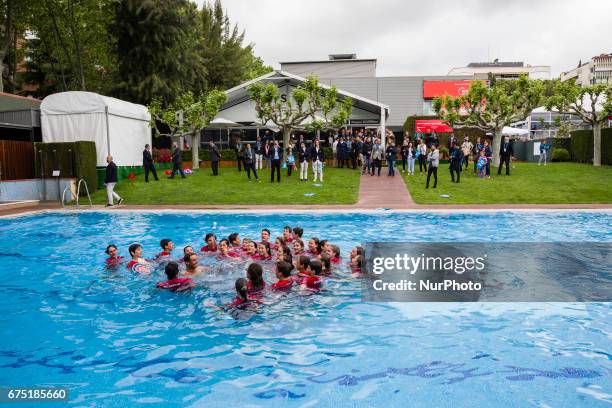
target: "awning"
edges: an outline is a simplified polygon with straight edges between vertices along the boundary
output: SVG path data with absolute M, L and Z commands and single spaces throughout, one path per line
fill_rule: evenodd
M 452 133 L 453 129 L 446 124 L 441 120 L 415 120 L 415 131 L 423 133 L 430 133 L 434 132 L 439 133 Z

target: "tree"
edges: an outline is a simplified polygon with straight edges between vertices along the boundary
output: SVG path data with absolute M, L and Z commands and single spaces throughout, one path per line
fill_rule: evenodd
M 206 75 L 205 62 L 197 49 L 197 10 L 195 5 L 187 0 L 119 0 L 116 5 L 111 29 L 115 36 L 114 50 L 118 59 L 118 84 L 114 92 L 116 96 L 138 103 L 148 104 L 156 97 L 161 97 L 165 105 L 172 104 L 184 90 L 190 90 L 196 95 L 204 92 L 206 88 Z
M 114 55 L 111 48 L 111 36 L 108 32 L 107 28 L 112 18 L 111 6 L 115 0 L 29 0 L 26 19 L 22 24 L 22 32 L 27 33 L 23 47 L 28 58 L 25 65 L 27 71 L 22 74 L 20 79 L 26 84 L 38 89 L 37 94 L 41 96 L 41 90 L 86 90 L 95 92 L 106 93 L 110 88 L 116 65 Z
M 262 60 L 253 54 L 253 43 L 243 46 L 245 31 L 239 31 L 238 26 L 230 23 L 229 18 L 224 12 L 220 0 L 215 0 L 214 4 L 204 4 L 200 13 L 200 24 L 198 36 L 199 48 L 207 69 L 207 83 L 210 88 L 229 89 L 247 80 L 253 79 L 271 71 L 271 67 L 264 65 Z
M 199 155 L 200 133 L 218 113 L 221 106 L 226 101 L 226 94 L 217 90 L 196 96 L 190 91 L 180 93 L 174 103 L 165 106 L 161 97 L 154 98 L 148 108 L 152 118 L 151 123 L 153 129 L 156 135 L 172 136 L 185 135 L 191 136 L 192 166 L 195 169 L 199 168 Z M 169 133 L 162 133 L 159 129 L 158 124 L 163 124 L 169 129 Z
M 601 129 L 610 114 L 612 114 L 612 84 L 600 84 L 584 87 L 577 86 L 574 80 L 568 81 L 556 81 L 552 95 L 546 99 L 545 105 L 548 110 L 568 114 L 572 114 L 576 115 L 592 126 L 593 132 L 594 153 L 593 162 L 593 166 L 601 166 Z
M 525 119 L 530 115 L 532 110 L 539 106 L 543 101 L 544 83 L 539 80 L 530 80 L 524 74 L 519 79 L 498 81 L 493 78 L 489 82 L 489 87 L 482 81 L 473 81 L 467 94 L 456 97 L 445 95 L 434 99 L 434 109 L 441 118 L 452 127 L 461 128 L 477 128 L 493 134 L 493 157 L 495 166 L 499 166 L 499 156 L 498 151 L 500 147 L 503 127 Z
M 14 19 L 15 5 L 13 0 L 7 0 L 2 2 L 3 26 L 2 36 L 0 40 L 0 92 L 4 92 L 4 82 L 5 60 L 9 52 L 10 46 L 12 45 L 14 38 L 14 31 L 13 27 Z
M 283 133 L 283 139 L 284 147 L 288 146 L 291 131 L 301 126 L 305 120 L 310 119 L 315 126 L 337 125 L 341 126 L 347 122 L 352 106 L 351 98 L 347 98 L 339 105 L 337 98 L 337 91 L 335 87 L 328 88 L 320 86 L 317 77 L 309 76 L 302 84 L 294 88 L 290 95 L 282 95 L 278 87 L 272 83 L 257 82 L 249 87 L 250 96 L 255 101 L 257 117 L 265 124 L 271 122 L 280 128 Z M 319 112 L 323 113 L 323 119 L 314 115 Z M 285 159 L 286 152 L 283 155 Z

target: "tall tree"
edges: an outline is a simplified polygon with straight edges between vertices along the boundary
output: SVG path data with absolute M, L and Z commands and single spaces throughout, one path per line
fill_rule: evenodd
M 171 104 L 183 90 L 190 90 L 195 94 L 199 94 L 206 88 L 205 77 L 206 72 L 204 61 L 197 51 L 197 35 L 196 28 L 197 10 L 195 5 L 187 0 L 119 0 L 116 5 L 113 22 L 110 27 L 116 37 L 115 50 L 118 60 L 118 84 L 115 91 L 116 96 L 138 103 L 148 104 L 156 97 L 161 97 L 165 104 Z
M 518 80 L 491 80 L 488 86 L 482 81 L 473 81 L 467 94 L 461 96 L 453 97 L 446 95 L 434 99 L 434 109 L 441 118 L 452 127 L 461 128 L 477 128 L 493 134 L 493 164 L 498 167 L 500 158 L 498 152 L 501 142 L 503 127 L 525 119 L 530 115 L 532 110 L 539 106 L 543 102 L 544 84 L 541 80 L 530 80 L 523 74 Z
M 172 104 L 164 104 L 163 100 L 159 97 L 155 98 L 151 103 L 148 108 L 152 118 L 151 125 L 156 135 L 172 136 L 187 135 L 191 137 L 192 162 L 192 167 L 195 169 L 199 168 L 199 157 L 200 135 L 202 131 L 218 113 L 221 106 L 226 101 L 226 96 L 224 92 L 215 90 L 196 96 L 190 91 L 180 93 Z M 163 124 L 169 129 L 169 133 L 162 133 L 159 129 L 158 124 Z
M 253 54 L 253 44 L 244 45 L 245 31 L 239 31 L 238 26 L 230 23 L 229 18 L 224 12 L 220 0 L 216 0 L 213 4 L 205 3 L 200 13 L 199 46 L 207 68 L 207 82 L 211 88 L 227 89 L 235 86 L 246 80 L 252 79 L 271 71 L 272 68 L 264 65 L 262 60 Z
M 30 0 L 28 3 L 25 29 L 29 33 L 23 47 L 27 52 L 30 62 L 35 58 L 36 64 L 26 64 L 26 68 L 35 71 L 24 73 L 22 78 L 25 83 L 42 89 L 85 90 L 104 93 L 109 90 L 116 63 L 110 46 L 111 38 L 107 28 L 112 18 L 110 6 L 114 0 Z
M 5 61 L 14 39 L 14 32 L 13 25 L 14 21 L 15 5 L 14 0 L 7 0 L 1 2 L 3 19 L 3 24 L 2 37 L 0 41 L 0 72 L 1 76 L 0 81 L 0 92 L 4 92 L 4 76 L 6 68 Z
M 293 89 L 290 95 L 283 95 L 278 87 L 272 83 L 257 82 L 249 87 L 249 92 L 256 105 L 256 113 L 262 124 L 270 122 L 280 128 L 283 133 L 283 140 L 284 146 L 288 146 L 291 131 L 303 126 L 305 121 L 316 124 L 322 128 L 326 123 L 330 124 L 346 123 L 352 108 L 352 102 L 351 98 L 345 98 L 343 102 L 339 103 L 337 97 L 337 89 L 333 87 L 329 88 L 320 86 L 317 77 L 309 75 L 303 83 Z M 318 112 L 319 117 L 315 116 Z
M 593 132 L 594 153 L 593 162 L 593 166 L 601 166 L 601 129 L 608 117 L 612 112 L 612 84 L 600 84 L 591 86 L 581 87 L 576 84 L 574 79 L 569 81 L 556 81 L 554 88 L 553 94 L 547 98 L 545 104 L 548 110 L 576 115 L 592 126 Z

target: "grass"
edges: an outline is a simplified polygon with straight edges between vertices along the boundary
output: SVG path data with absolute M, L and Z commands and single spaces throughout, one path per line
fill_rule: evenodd
M 505 176 L 505 166 L 500 176 L 497 175 L 497 168 L 491 167 L 491 179 L 481 179 L 472 173 L 473 165 L 471 161 L 469 171 L 462 171 L 460 184 L 451 182 L 449 165 L 441 163 L 438 172 L 438 189 L 432 189 L 433 177 L 429 189 L 425 189 L 426 174 L 418 174 L 418 162 L 414 176 L 402 175 L 414 201 L 419 204 L 571 204 L 597 203 L 612 203 L 612 166 L 595 167 L 591 165 L 574 163 L 551 163 L 546 166 L 539 166 L 534 163 L 512 163 L 510 176 Z M 443 199 L 442 194 L 450 195 Z
M 134 180 L 123 180 L 117 184 L 115 191 L 125 200 L 125 204 L 146 205 L 201 204 L 264 204 L 268 205 L 283 204 L 352 204 L 357 202 L 359 189 L 359 171 L 326 167 L 324 171 L 325 180 L 319 188 L 312 181 L 304 182 L 299 181 L 299 172 L 294 171 L 291 177 L 286 177 L 286 169 L 281 170 L 281 183 L 270 183 L 270 171 L 264 169 L 258 172 L 261 182 L 249 182 L 244 171 L 239 173 L 236 168 L 219 168 L 219 176 L 214 177 L 210 168 L 197 170 L 185 179 L 181 179 L 179 174 L 173 179 L 168 179 L 166 175 L 160 174 L 160 181 L 156 182 L 151 178 L 149 183 L 144 183 L 144 175 L 140 175 Z M 92 198 L 95 204 L 103 204 L 107 203 L 106 190 L 102 189 L 93 194 Z M 312 180 L 312 174 L 310 170 L 308 179 Z M 311 193 L 315 194 L 312 196 L 304 196 Z

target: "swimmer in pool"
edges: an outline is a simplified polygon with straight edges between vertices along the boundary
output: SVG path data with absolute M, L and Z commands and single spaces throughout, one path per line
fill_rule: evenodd
M 208 233 L 207 235 L 206 233 L 205 239 L 206 245 L 201 248 L 201 252 L 217 252 L 218 250 L 217 239 L 216 235 L 212 233 Z
M 350 264 L 349 264 L 353 274 L 360 274 L 362 269 L 362 255 L 356 255 L 353 259 L 352 257 Z
M 254 241 L 245 239 L 246 243 L 245 246 L 246 244 L 245 256 L 252 259 L 258 259 L 258 255 L 255 243 Z
M 310 263 L 310 258 L 307 256 L 304 255 L 296 257 L 295 261 L 295 266 L 298 272 L 296 278 L 301 281 L 302 278 L 309 276 L 309 272 L 308 270 Z
M 228 236 L 228 240 L 230 244 L 231 247 L 235 249 L 240 249 L 241 247 L 241 241 L 240 237 L 238 233 L 233 233 Z
M 183 275 L 190 276 L 194 276 L 202 274 L 204 271 L 204 267 L 198 264 L 199 259 L 197 254 L 193 253 L 190 253 L 185 255 L 183 259 L 185 264 L 186 268 Z
M 294 227 L 292 231 L 292 234 L 293 240 L 300 239 L 302 238 L 303 234 L 303 229 L 300 227 Z
M 179 272 L 179 268 L 177 262 L 169 262 L 165 267 L 165 272 L 167 277 L 167 281 L 157 283 L 156 287 L 160 289 L 170 290 L 174 292 L 183 291 L 189 290 L 195 286 L 195 285 L 191 278 L 187 277 L 177 277 Z
M 155 258 L 159 258 L 170 257 L 171 253 L 174 248 L 174 244 L 172 240 L 168 239 L 163 239 L 160 241 L 160 245 L 162 249 L 162 252 L 158 253 Z
M 261 230 L 261 241 L 262 243 L 267 242 L 269 245 L 270 241 L 270 230 L 266 228 L 265 228 Z
M 327 255 L 323 254 L 320 258 L 320 260 L 322 264 L 322 271 L 321 275 L 328 276 L 332 274 L 331 263 L 331 258 Z
M 318 244 L 318 249 L 317 247 L 319 257 L 320 257 L 324 254 L 326 246 L 327 245 L 329 241 L 325 239 L 321 239 Z
M 318 256 L 319 254 L 318 248 L 319 244 L 319 240 L 318 237 L 311 237 L 311 238 L 308 243 L 308 254 L 312 256 Z
M 106 247 L 105 253 L 109 256 L 106 260 L 106 264 L 107 268 L 115 268 L 123 261 L 124 257 L 118 255 L 118 251 L 117 247 L 113 244 L 111 244 Z
M 149 262 L 142 258 L 142 246 L 136 243 L 129 246 L 129 252 L 132 258 L 130 262 L 126 266 L 128 270 L 142 274 L 149 274 L 151 271 Z
M 222 239 L 219 243 L 218 248 L 219 246 L 218 256 L 220 259 L 227 258 L 237 258 L 241 256 L 238 253 L 231 249 L 229 245 L 229 241 L 226 239 Z
M 283 232 L 283 238 L 286 244 L 288 244 L 292 242 L 294 238 L 293 238 L 292 234 L 292 230 L 290 226 L 285 226 Z
M 351 250 L 350 257 L 350 262 L 353 263 L 354 258 L 363 254 L 363 247 L 359 246 L 357 246 Z
M 246 306 L 249 302 L 248 295 L 248 284 L 247 279 L 243 278 L 238 278 L 235 283 L 235 289 L 237 294 L 234 300 L 230 303 L 224 306 L 229 309 L 238 308 L 242 308 Z
M 329 249 L 326 254 L 330 257 L 330 262 L 333 264 L 337 264 L 341 263 L 342 260 L 340 256 L 340 250 L 338 246 L 336 245 L 331 245 Z
M 265 289 L 266 284 L 263 278 L 263 269 L 261 265 L 257 263 L 252 263 L 247 267 L 248 289 L 248 296 L 251 298 L 261 298 Z
M 289 290 L 294 284 L 294 280 L 290 278 L 291 276 L 292 265 L 286 262 L 281 261 L 276 264 L 276 276 L 278 280 L 277 282 L 271 285 L 271 289 L 276 290 Z
M 295 238 L 293 242 L 293 255 L 295 256 L 299 256 L 303 254 L 304 250 L 304 244 L 302 240 L 298 238 Z
M 277 251 L 280 246 L 288 245 L 283 237 L 276 237 L 274 244 L 275 245 L 271 248 Z
M 263 261 L 271 260 L 272 258 L 269 242 L 262 242 L 257 245 L 257 255 L 253 258 Z
M 320 290 L 322 283 L 321 277 L 322 271 L 322 263 L 318 260 L 314 259 L 309 263 L 307 271 L 308 271 L 308 276 L 304 277 L 301 282 L 302 286 L 312 290 Z
M 291 252 L 288 246 L 284 245 L 283 245 L 279 247 L 278 248 L 276 260 L 279 261 L 283 261 L 287 262 L 292 263 L 292 257 Z

